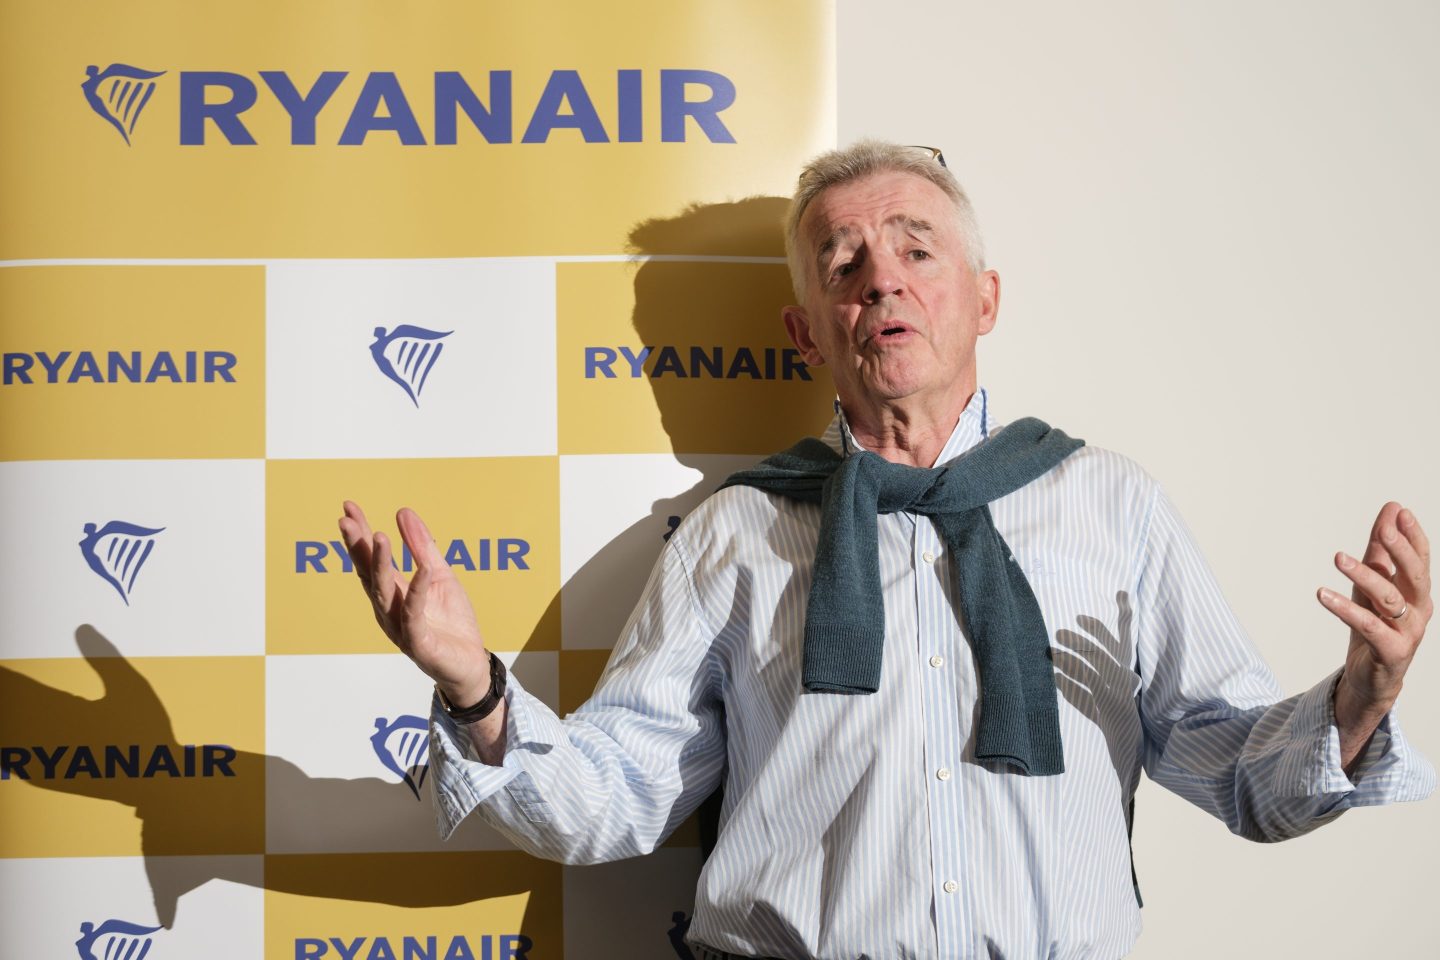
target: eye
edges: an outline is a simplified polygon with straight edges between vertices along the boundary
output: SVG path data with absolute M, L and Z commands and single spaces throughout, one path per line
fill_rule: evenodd
M 908 252 L 907 256 L 913 260 L 926 260 L 931 258 L 930 252 L 926 250 L 917 248 Z

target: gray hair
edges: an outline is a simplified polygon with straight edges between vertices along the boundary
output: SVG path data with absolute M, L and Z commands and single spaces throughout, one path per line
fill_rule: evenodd
M 812 201 L 827 189 L 880 173 L 897 172 L 912 174 L 933 183 L 951 199 L 956 211 L 957 223 L 969 265 L 976 275 L 984 271 L 983 241 L 973 209 L 967 196 L 953 174 L 926 149 L 900 145 L 875 139 L 864 139 L 846 148 L 830 151 L 815 158 L 802 171 L 786 218 L 785 249 L 793 287 L 799 302 L 804 303 L 809 268 L 800 249 L 799 226 L 804 213 Z

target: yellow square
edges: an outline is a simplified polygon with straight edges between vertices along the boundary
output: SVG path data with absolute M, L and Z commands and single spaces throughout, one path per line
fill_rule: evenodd
M 264 851 L 264 694 L 263 657 L 134 658 L 98 657 L 89 662 L 78 658 L 9 661 L 0 665 L 0 711 L 4 732 L 0 748 L 0 857 L 69 857 L 258 854 Z
M 264 457 L 265 303 L 263 267 L 51 266 L 0 269 L 0 350 L 3 354 L 3 401 L 0 405 L 0 460 L 83 459 L 254 458 Z
M 806 367 L 786 335 L 779 310 L 794 299 L 785 266 L 773 263 L 650 261 L 642 263 L 562 263 L 557 266 L 557 367 L 558 441 L 561 454 L 642 453 L 705 453 L 764 454 L 790 446 L 800 437 L 822 431 L 832 413 L 833 389 L 826 373 Z
M 265 956 L 307 960 L 378 957 L 471 958 L 475 960 L 560 960 L 564 958 L 561 867 L 515 851 L 389 854 L 269 855 L 265 867 Z
M 300 460 L 267 462 L 266 598 L 267 652 L 290 654 L 394 652 L 394 648 L 376 625 L 370 604 L 350 566 L 337 525 L 344 499 L 354 500 L 365 510 L 373 528 L 389 535 L 404 573 L 409 571 L 393 516 L 401 506 L 410 506 L 424 519 L 470 597 L 487 645 L 496 650 L 554 650 L 559 648 L 559 529 L 558 458 L 519 457 L 515 458 L 427 460 Z

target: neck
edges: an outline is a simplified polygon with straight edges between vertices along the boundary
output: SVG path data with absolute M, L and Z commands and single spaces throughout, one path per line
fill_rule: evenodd
M 927 468 L 934 465 L 975 391 L 972 386 L 960 393 L 929 401 L 911 398 L 871 405 L 840 401 L 852 436 L 866 449 L 893 463 Z

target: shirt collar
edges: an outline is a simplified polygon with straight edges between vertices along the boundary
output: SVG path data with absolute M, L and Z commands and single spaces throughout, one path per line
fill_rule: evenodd
M 972 396 L 936 461 L 936 465 L 942 465 L 959 456 L 986 439 L 997 426 L 988 399 L 988 392 L 981 387 Z M 834 402 L 836 415 L 820 439 L 840 456 L 848 456 L 856 451 L 865 449 L 853 436 L 838 399 Z

